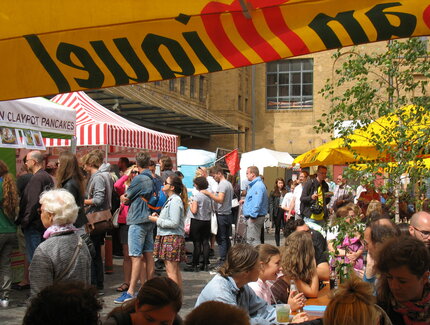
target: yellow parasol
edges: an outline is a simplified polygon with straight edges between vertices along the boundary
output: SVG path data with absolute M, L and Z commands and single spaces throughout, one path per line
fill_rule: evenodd
M 375 147 L 375 140 L 382 141 L 391 146 L 396 146 L 397 128 L 400 120 L 407 129 L 406 135 L 411 146 L 423 134 L 423 130 L 430 127 L 430 113 L 420 114 L 421 119 L 417 121 L 417 108 L 414 106 L 410 105 L 402 108 L 395 112 L 379 118 L 366 127 L 356 130 L 350 135 L 345 138 L 338 138 L 328 142 L 295 158 L 293 164 L 298 164 L 302 167 L 321 165 L 347 164 L 362 161 L 383 160 L 388 161 L 392 160 L 388 153 L 382 152 Z M 348 141 L 351 149 L 348 148 L 346 141 Z M 401 148 L 403 150 L 408 148 Z

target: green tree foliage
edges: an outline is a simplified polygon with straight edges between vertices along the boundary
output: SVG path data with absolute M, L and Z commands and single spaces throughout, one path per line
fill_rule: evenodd
M 357 158 L 358 164 L 364 162 L 351 146 L 352 141 L 350 135 L 359 127 L 366 140 L 381 153 L 376 161 L 366 161 L 359 169 L 349 168 L 347 172 L 350 178 L 364 180 L 367 176 L 369 183 L 378 172 L 389 179 L 384 190 L 391 194 L 396 189 L 402 190 L 400 183 L 400 176 L 407 172 L 410 178 L 410 185 L 402 191 L 412 195 L 416 200 L 424 190 L 424 181 L 429 175 L 429 169 L 424 167 L 423 159 L 430 153 L 430 98 L 427 94 L 429 89 L 430 66 L 429 53 L 427 49 L 427 41 L 420 38 L 412 38 L 387 42 L 386 48 L 376 53 L 361 53 L 355 47 L 351 50 L 340 50 L 334 54 L 333 74 L 320 92 L 323 97 L 331 102 L 330 110 L 322 115 L 315 128 L 318 133 L 333 133 L 333 127 L 340 130 L 340 135 L 345 138 L 345 142 Z M 351 127 L 342 128 L 343 121 L 351 121 Z M 383 120 L 377 119 L 385 115 Z M 372 127 L 366 127 L 373 122 Z M 397 197 L 402 197 L 401 191 Z

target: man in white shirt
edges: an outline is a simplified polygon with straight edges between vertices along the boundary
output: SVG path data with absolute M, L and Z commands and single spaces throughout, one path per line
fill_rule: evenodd
M 232 206 L 233 192 L 233 188 L 230 182 L 226 180 L 223 169 L 219 166 L 214 166 L 210 169 L 210 173 L 218 184 L 217 193 L 212 193 L 207 190 L 202 190 L 201 193 L 205 194 L 215 202 L 217 203 L 217 222 L 218 224 L 217 241 L 219 245 L 220 261 L 220 265 L 224 263 L 229 249 L 230 249 L 231 245 L 230 237 L 233 220 L 233 215 L 231 210 Z
M 293 198 L 290 203 L 290 205 L 287 212 L 287 220 L 290 217 L 293 210 L 295 211 L 295 219 L 302 219 L 301 215 L 300 214 L 300 206 L 301 202 L 300 200 L 302 193 L 303 187 L 303 183 L 304 183 L 308 180 L 309 174 L 307 171 L 301 171 L 299 175 L 298 182 L 299 183 L 295 188 L 293 194 Z
M 347 179 L 342 176 L 343 175 L 338 175 L 336 181 L 337 184 L 335 188 L 333 196 L 332 196 L 329 204 L 328 205 L 330 212 L 331 213 L 335 212 L 339 207 L 343 206 L 348 203 L 353 202 L 354 196 L 353 189 L 348 185 L 347 184 Z

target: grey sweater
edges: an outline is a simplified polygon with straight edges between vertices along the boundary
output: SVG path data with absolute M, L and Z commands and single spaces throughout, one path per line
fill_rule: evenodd
M 31 292 L 31 296 L 35 295 L 47 286 L 51 285 L 58 280 L 58 276 L 67 268 L 72 258 L 78 243 L 79 237 L 76 233 L 71 232 L 61 234 L 53 235 L 39 245 L 36 249 L 29 268 L 30 274 Z M 60 281 L 79 281 L 90 285 L 91 277 L 91 257 L 88 248 L 84 242 L 74 263 L 70 269 Z
M 87 185 L 86 194 L 86 199 L 93 199 L 93 204 L 87 208 L 86 213 L 92 213 L 97 211 L 101 211 L 111 209 L 111 201 L 113 185 L 113 181 L 109 173 L 110 164 L 103 164 L 95 174 L 91 175 Z

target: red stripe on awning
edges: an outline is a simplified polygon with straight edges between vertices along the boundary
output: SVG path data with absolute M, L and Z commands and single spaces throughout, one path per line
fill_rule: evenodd
M 84 92 L 74 92 L 55 96 L 51 101 L 73 108 L 77 111 L 76 122 L 76 134 L 78 139 L 77 145 L 89 145 L 110 144 L 110 145 L 169 152 L 176 152 L 177 136 L 151 130 L 140 126 L 127 120 L 102 106 L 96 102 Z M 60 142 L 56 139 L 52 142 L 52 146 L 58 146 Z

